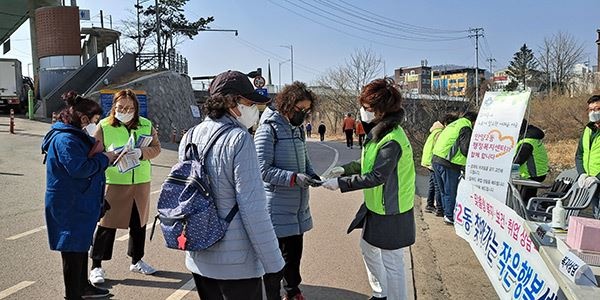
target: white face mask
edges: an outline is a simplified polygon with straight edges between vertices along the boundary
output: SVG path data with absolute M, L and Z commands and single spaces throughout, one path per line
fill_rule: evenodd
M 97 129 L 97 124 L 93 123 L 91 123 L 89 124 L 83 128 L 88 134 L 88 135 L 93 136 Z
M 242 114 L 239 117 L 234 115 L 238 121 L 244 125 L 245 127 L 249 128 L 251 127 L 258 122 L 259 118 L 259 111 L 256 105 L 248 106 L 241 104 L 238 103 L 237 107 L 239 111 Z
M 130 113 L 124 114 L 126 113 L 115 112 L 115 118 L 121 122 L 125 124 L 132 120 L 134 115 L 134 113 Z
M 375 119 L 375 115 L 374 112 L 372 112 L 366 111 L 362 106 L 360 109 L 360 113 L 361 119 L 363 122 L 370 123 Z
M 589 118 L 590 122 L 596 122 L 600 121 L 600 112 L 593 111 L 589 113 Z

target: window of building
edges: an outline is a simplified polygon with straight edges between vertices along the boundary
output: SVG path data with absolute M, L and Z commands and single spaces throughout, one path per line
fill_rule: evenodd
M 461 78 L 457 80 L 459 81 L 457 82 L 461 83 L 465 82 L 465 79 L 463 78 Z

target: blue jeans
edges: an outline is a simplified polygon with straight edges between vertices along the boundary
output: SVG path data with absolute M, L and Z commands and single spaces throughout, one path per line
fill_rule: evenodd
M 430 170 L 429 187 L 427 202 L 427 206 L 431 207 L 435 207 L 437 212 L 442 212 L 443 210 L 443 205 L 441 201 L 441 195 L 439 186 L 437 181 L 435 177 L 435 172 L 432 170 Z
M 440 187 L 440 192 L 443 206 L 444 210 L 444 214 L 448 219 L 453 220 L 453 214 L 456 202 L 456 197 L 460 174 L 460 171 L 449 168 L 437 163 L 432 164 L 434 171 L 434 173 L 438 182 L 438 186 Z

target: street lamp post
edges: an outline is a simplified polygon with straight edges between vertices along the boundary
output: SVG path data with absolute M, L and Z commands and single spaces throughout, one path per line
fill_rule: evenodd
M 293 69 L 294 71 L 293 54 L 293 46 L 291 45 L 282 45 L 279 47 L 282 47 L 290 49 L 291 59 L 290 57 L 291 65 L 291 80 L 293 83 L 294 79 L 294 74 Z
M 280 62 L 279 61 L 278 76 L 279 78 L 278 93 L 281 89 L 281 65 L 285 63 L 292 61 L 288 59 L 289 60 L 287 60 Z

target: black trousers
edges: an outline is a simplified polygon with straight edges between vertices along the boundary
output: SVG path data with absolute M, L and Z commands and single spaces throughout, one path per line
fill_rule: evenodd
M 311 137 L 311 130 L 306 130 L 307 136 L 310 137 Z
M 280 291 L 281 287 L 281 280 L 283 277 L 284 283 L 284 288 L 288 297 L 291 298 L 302 291 L 298 288 L 302 280 L 300 273 L 300 263 L 302 255 L 303 245 L 303 234 L 280 238 L 278 240 L 280 249 L 285 262 L 283 272 L 267 274 L 263 277 L 267 299 L 270 300 L 281 299 Z
M 347 148 L 348 147 L 352 147 L 353 145 L 353 130 L 351 129 L 347 129 L 349 130 L 344 130 L 346 137 Z
M 71 300 L 78 299 L 76 300 L 82 299 L 82 293 L 84 289 L 88 284 L 87 277 L 88 258 L 86 252 L 61 252 L 63 268 L 63 275 L 66 294 L 66 299 Z
M 319 133 L 320 137 L 320 141 L 324 141 L 325 133 Z
M 205 277 L 192 272 L 194 280 L 200 299 L 205 300 L 262 300 L 262 282 L 261 278 L 254 278 L 235 280 L 221 280 Z
M 358 134 L 358 142 L 361 149 L 363 146 L 365 136 L 364 134 L 360 134 L 359 136 Z
M 129 224 L 129 235 L 127 256 L 132 257 L 132 264 L 136 263 L 143 258 L 144 254 L 146 230 L 146 224 L 142 226 L 137 208 L 134 201 Z M 103 260 L 110 260 L 112 256 L 116 232 L 116 228 L 109 228 L 101 226 L 98 226 L 95 235 L 90 255 L 96 265 Z

